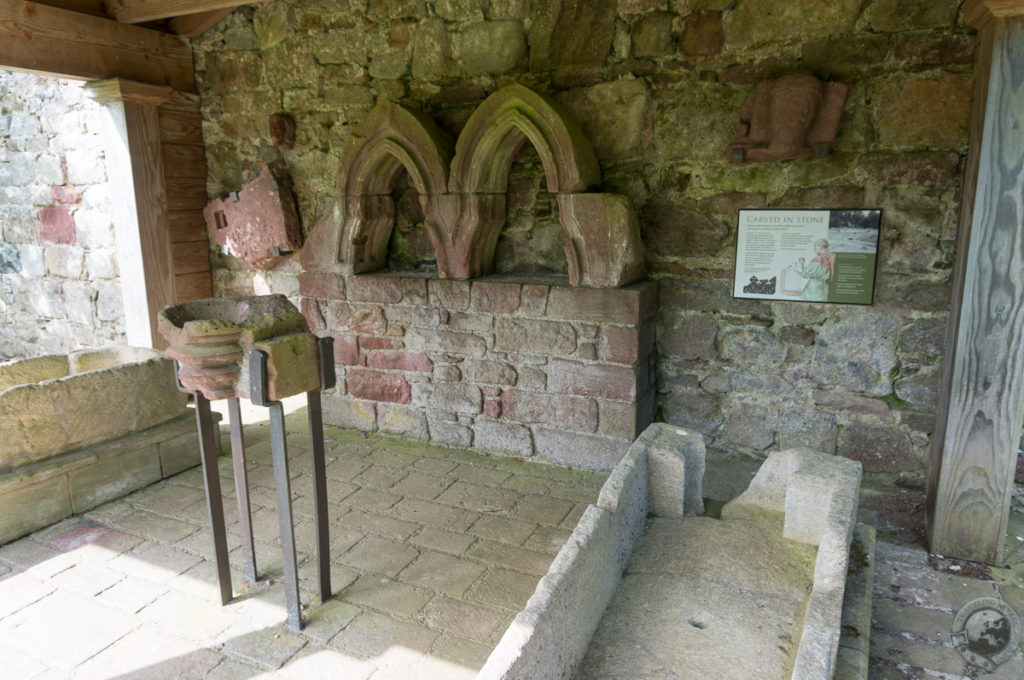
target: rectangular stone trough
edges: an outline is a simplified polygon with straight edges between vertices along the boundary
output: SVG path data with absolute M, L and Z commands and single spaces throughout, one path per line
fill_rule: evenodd
M 156 350 L 128 347 L 116 347 L 0 363 L 0 544 L 77 513 L 84 511 L 199 463 L 195 424 L 186 408 L 186 395 L 177 389 L 171 364 Z
M 763 464 L 746 491 L 722 508 L 721 518 L 703 517 L 701 486 L 705 462 L 702 436 L 664 424 L 650 425 L 607 479 L 596 505 L 590 505 L 534 593 L 478 674 L 478 680 L 567 678 L 588 679 L 685 677 L 714 679 L 791 678 L 800 680 L 865 677 L 870 611 L 860 603 L 845 606 L 857 619 L 843 619 L 851 542 L 854 538 L 861 470 L 857 462 L 804 449 L 772 453 Z M 863 638 L 850 645 L 840 644 L 841 630 L 863 629 Z M 860 596 L 870 592 L 870 569 L 854 580 Z

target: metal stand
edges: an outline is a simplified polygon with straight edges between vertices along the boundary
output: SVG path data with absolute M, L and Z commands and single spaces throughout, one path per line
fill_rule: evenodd
M 285 590 L 288 626 L 297 631 L 302 627 L 285 426 L 282 402 L 267 400 L 267 355 L 256 349 L 249 351 L 251 401 L 254 405 L 269 407 L 270 437 Z M 233 594 L 229 567 L 224 514 L 214 433 L 215 426 L 209 402 L 199 391 L 194 392 L 207 503 L 222 604 L 230 602 Z M 322 603 L 331 597 L 326 473 L 320 390 L 306 392 L 314 487 L 314 500 L 319 594 Z M 235 485 L 237 495 L 245 577 L 252 582 L 257 581 L 257 574 L 239 398 L 229 398 L 230 437 Z M 333 387 L 336 379 L 333 360 L 333 338 L 320 338 L 317 344 L 322 389 Z

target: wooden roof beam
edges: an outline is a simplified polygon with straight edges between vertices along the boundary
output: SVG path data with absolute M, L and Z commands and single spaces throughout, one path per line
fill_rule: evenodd
M 170 31 L 183 36 L 192 37 L 201 35 L 231 13 L 236 7 L 227 8 L 179 16 L 170 20 L 167 26 Z
M 237 0 L 106 0 L 106 10 L 108 15 L 121 22 L 133 24 L 162 19 L 218 10 L 232 10 L 243 4 L 252 4 L 265 0 L 255 0 L 250 3 L 241 3 Z
M 85 14 L 22 0 L 0 0 L 0 68 L 34 72 L 88 80 L 118 77 L 158 85 L 165 85 L 182 92 L 195 92 L 194 70 L 190 46 L 186 38 Z

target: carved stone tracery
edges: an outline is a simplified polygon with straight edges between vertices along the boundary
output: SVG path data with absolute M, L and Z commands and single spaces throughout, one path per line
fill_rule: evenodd
M 522 146 L 529 140 L 542 160 L 548 190 L 558 195 L 560 221 L 568 236 L 566 253 L 571 285 L 617 288 L 643 276 L 643 257 L 638 225 L 630 203 L 624 196 L 584 192 L 600 184 L 600 171 L 593 149 L 577 124 L 557 103 L 522 86 L 510 85 L 489 96 L 470 117 L 453 150 L 449 139 L 427 118 L 396 104 L 382 101 L 359 128 L 359 137 L 344 149 L 339 171 L 337 200 L 312 231 L 301 259 L 307 271 L 358 274 L 384 269 L 395 212 L 391 192 L 404 168 L 420 195 L 426 230 L 437 254 L 438 276 L 463 280 L 492 273 L 495 249 L 505 220 L 509 169 Z

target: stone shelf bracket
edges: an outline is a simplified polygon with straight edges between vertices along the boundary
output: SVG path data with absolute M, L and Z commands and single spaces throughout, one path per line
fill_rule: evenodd
M 296 631 L 302 628 L 283 405 L 279 400 L 305 391 L 308 405 L 310 444 L 313 469 L 315 521 L 319 592 L 322 603 L 331 597 L 326 475 L 320 391 L 334 386 L 333 338 L 317 338 L 310 333 L 302 316 L 282 295 L 200 300 L 167 307 L 159 314 L 160 330 L 169 343 L 167 356 L 175 362 L 175 374 L 180 390 L 194 394 L 208 510 L 222 603 L 227 604 L 233 598 L 213 418 L 209 400 L 228 398 L 232 457 L 246 579 L 255 582 L 257 577 L 239 397 L 247 396 L 254 405 L 268 407 L 270 414 L 270 434 L 286 600 L 288 626 Z
M 571 116 L 557 102 L 515 83 L 493 93 L 474 111 L 454 146 L 429 118 L 398 105 L 382 101 L 359 128 L 356 139 L 343 149 L 335 205 L 318 221 L 301 256 L 306 271 L 350 275 L 376 271 L 385 267 L 388 242 L 394 222 L 394 205 L 390 194 L 404 168 L 419 192 L 427 233 L 437 253 L 439 277 L 465 280 L 493 273 L 495 248 L 505 221 L 509 170 L 519 150 L 529 141 L 542 159 L 548 190 L 557 195 L 561 223 L 568 237 L 566 253 L 570 282 L 573 286 L 618 287 L 634 282 L 643 276 L 643 248 L 633 207 L 624 196 L 591 192 L 601 183 L 600 170 L 592 146 Z

